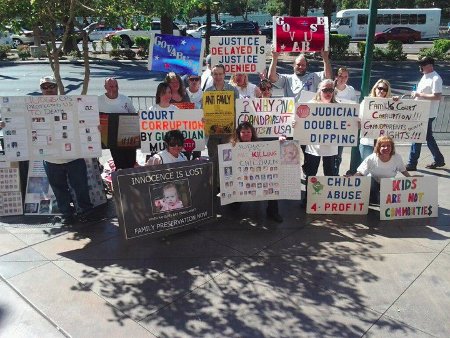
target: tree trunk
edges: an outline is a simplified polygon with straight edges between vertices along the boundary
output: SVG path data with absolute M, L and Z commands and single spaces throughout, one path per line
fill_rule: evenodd
M 66 41 L 63 47 L 63 51 L 65 55 L 67 55 L 71 52 L 75 50 L 78 51 L 78 48 L 75 36 L 74 35 L 74 25 L 73 21 L 69 21 L 69 23 L 65 25 L 65 26 L 68 31 L 68 36 Z
M 170 16 L 166 15 L 161 15 L 161 34 L 168 34 L 172 35 L 173 33 L 173 24 L 172 19 Z
M 81 95 L 86 95 L 88 90 L 89 82 L 90 78 L 90 74 L 89 53 L 89 49 L 88 45 L 89 41 L 88 38 L 88 34 L 87 32 L 83 30 L 82 33 L 83 40 L 82 42 L 84 66 L 84 74 L 83 85 Z
M 333 9 L 333 1 L 331 0 L 324 0 L 323 5 L 324 12 L 324 16 L 328 17 L 329 26 L 329 30 L 331 27 L 331 17 Z
M 300 0 L 290 0 L 289 5 L 289 16 L 301 16 L 301 5 L 302 1 Z

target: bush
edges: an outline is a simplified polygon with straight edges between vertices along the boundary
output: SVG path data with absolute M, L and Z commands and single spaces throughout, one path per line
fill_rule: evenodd
M 361 59 L 363 59 L 365 55 L 366 42 L 364 41 L 359 41 L 357 44 L 357 46 Z
M 398 41 L 395 41 L 389 40 L 386 48 L 383 48 L 375 47 L 373 53 L 373 58 L 374 60 L 383 61 L 401 61 L 406 60 L 407 57 L 405 53 L 403 53 L 403 46 L 402 42 Z
M 136 54 L 133 50 L 129 49 L 127 49 L 121 50 L 117 49 L 115 50 L 111 50 L 109 53 L 110 57 L 115 58 L 119 58 L 134 59 L 136 55 Z
M 17 48 L 17 53 L 20 59 L 24 60 L 28 58 L 31 57 L 31 54 L 29 50 L 29 46 L 27 45 L 19 45 Z
M 348 53 L 348 49 L 350 45 L 350 40 L 351 40 L 349 36 L 340 34 L 330 34 L 330 49 L 332 56 L 332 58 L 336 60 L 340 59 L 344 59 Z
M 109 56 L 113 58 L 119 58 L 120 56 L 120 50 L 116 49 L 114 49 L 109 52 Z
M 135 45 L 140 49 L 147 50 L 148 52 L 150 42 L 150 38 L 148 37 L 141 37 L 139 36 L 135 38 Z
M 4 59 L 7 58 L 7 53 L 9 53 L 11 49 L 12 48 L 8 45 L 0 45 L 0 59 Z
M 425 57 L 431 57 L 437 60 L 446 60 L 450 59 L 450 54 L 449 56 L 448 52 L 450 49 L 450 40 L 444 39 L 436 39 L 438 40 L 434 40 L 433 45 L 431 48 L 422 48 L 419 52 L 419 59 L 421 59 Z
M 122 41 L 122 38 L 119 36 L 116 35 L 112 36 L 112 37 L 110 42 L 113 50 L 118 50 L 119 47 Z

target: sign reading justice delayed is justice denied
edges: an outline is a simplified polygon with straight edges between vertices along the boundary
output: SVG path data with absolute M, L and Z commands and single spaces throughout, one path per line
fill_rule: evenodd
M 212 169 L 212 163 L 208 161 L 199 160 L 121 170 L 112 173 L 112 177 L 115 196 L 115 200 L 119 223 L 124 232 L 126 240 L 143 236 L 158 237 L 174 233 L 184 231 L 210 220 L 214 217 L 213 208 Z

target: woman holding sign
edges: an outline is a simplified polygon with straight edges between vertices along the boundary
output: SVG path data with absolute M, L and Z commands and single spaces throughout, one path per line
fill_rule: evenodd
M 246 121 L 239 124 L 234 133 L 231 139 L 232 146 L 239 142 L 253 142 L 258 141 L 258 139 L 256 131 L 252 124 Z M 283 222 L 283 219 L 279 213 L 278 208 L 278 200 L 268 200 L 268 205 L 266 210 L 268 218 L 274 221 L 279 223 Z
M 370 175 L 372 179 L 370 195 L 370 202 L 378 204 L 379 203 L 380 183 L 381 178 L 390 178 L 395 177 L 398 172 L 400 172 L 406 177 L 411 177 L 400 155 L 395 153 L 395 147 L 394 142 L 390 136 L 382 136 L 377 139 L 374 152 L 365 159 L 358 168 L 357 171 L 356 176 L 366 176 Z
M 251 83 L 249 83 L 248 76 L 247 74 L 240 73 L 236 73 L 234 74 L 233 74 L 229 82 L 230 84 L 238 90 L 240 99 L 245 98 L 250 98 L 261 97 L 261 92 L 259 88 L 255 85 Z

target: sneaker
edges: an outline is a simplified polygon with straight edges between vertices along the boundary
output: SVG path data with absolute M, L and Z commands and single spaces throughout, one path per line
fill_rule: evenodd
M 434 162 L 428 165 L 426 165 L 426 168 L 429 169 L 436 169 L 440 167 L 443 167 L 447 164 L 443 163 L 438 163 Z
M 414 165 L 408 164 L 406 166 L 406 170 L 409 171 L 416 171 L 417 169 L 418 168 Z
M 283 222 L 283 218 L 277 213 L 267 213 L 267 218 L 272 220 L 278 223 L 282 223 Z

